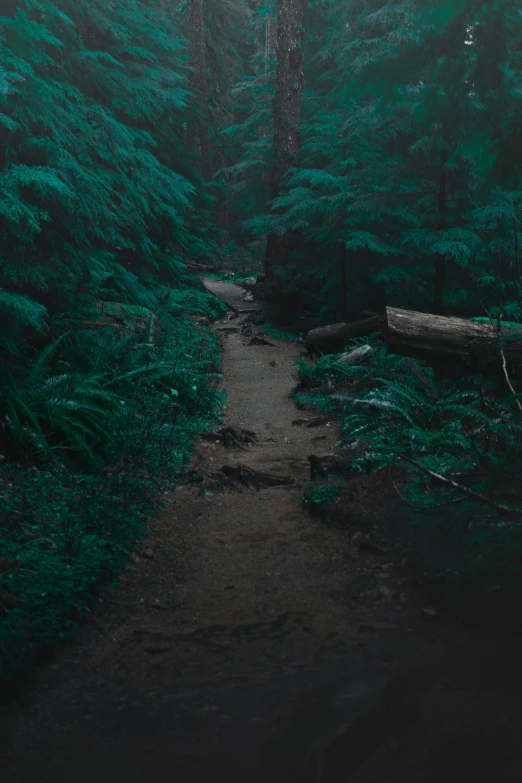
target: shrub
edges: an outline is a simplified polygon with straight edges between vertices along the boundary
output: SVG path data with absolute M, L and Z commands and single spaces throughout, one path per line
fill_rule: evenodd
M 464 592 L 493 592 L 522 578 L 522 492 L 516 479 L 516 467 L 522 446 L 522 430 L 516 395 L 506 398 L 494 382 L 475 377 L 438 378 L 434 370 L 422 362 L 386 354 L 385 348 L 375 346 L 367 365 L 354 367 L 337 363 L 335 356 L 323 357 L 310 366 L 302 360 L 296 364 L 298 383 L 294 391 L 298 404 L 312 404 L 339 417 L 342 445 L 359 445 L 350 468 L 355 473 L 371 473 L 402 464 L 408 476 L 395 488 L 408 511 L 412 532 L 422 544 L 429 572 Z
M 145 314 L 132 308 L 125 311 L 126 326 L 77 331 L 49 344 L 36 356 L 25 373 L 5 374 L 0 400 L 0 414 L 3 424 L 1 445 L 4 459 L 0 468 L 0 680 L 6 680 L 23 671 L 38 651 L 68 637 L 80 626 L 84 608 L 92 604 L 98 585 L 122 569 L 136 541 L 145 534 L 147 517 L 157 508 L 160 489 L 182 477 L 191 455 L 194 437 L 218 422 L 222 396 L 218 390 L 219 344 L 213 332 L 180 316 Z

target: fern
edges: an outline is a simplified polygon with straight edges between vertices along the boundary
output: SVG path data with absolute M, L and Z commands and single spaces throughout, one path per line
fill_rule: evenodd
M 311 365 L 302 360 L 296 364 L 299 382 L 295 389 L 297 404 L 312 405 L 339 417 L 342 446 L 351 447 L 351 473 L 369 473 L 392 469 L 399 500 L 408 512 L 415 539 L 422 544 L 426 565 L 431 574 L 460 591 L 483 594 L 509 585 L 522 576 L 518 559 L 522 548 L 519 519 L 522 499 L 515 477 L 522 440 L 522 429 L 517 402 L 520 395 L 502 396 L 493 381 L 485 382 L 467 376 L 453 381 L 437 378 L 433 370 L 423 363 L 387 354 L 384 348 L 374 345 L 366 365 L 352 367 L 340 364 L 335 356 L 323 357 Z M 328 503 L 343 490 L 341 484 L 311 487 L 306 497 L 310 503 Z

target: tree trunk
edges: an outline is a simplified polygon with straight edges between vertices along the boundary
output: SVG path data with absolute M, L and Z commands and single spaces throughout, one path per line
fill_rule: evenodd
M 462 318 L 450 318 L 437 315 L 397 309 L 388 307 L 386 311 L 387 325 L 387 346 L 390 353 L 400 354 L 428 360 L 432 362 L 447 362 L 454 361 L 482 365 L 491 364 L 498 368 L 501 364 L 501 348 L 510 366 L 515 367 L 522 365 L 522 327 L 502 325 L 500 341 L 497 323 L 477 322 Z
M 195 150 L 197 137 L 199 140 L 199 164 L 202 177 L 205 182 L 208 178 L 208 142 L 207 125 L 208 121 L 207 98 L 206 62 L 205 51 L 205 32 L 203 0 L 191 0 L 191 66 L 193 70 L 190 74 L 189 81 L 189 88 L 197 101 L 199 114 L 194 124 L 189 124 L 187 132 L 187 140 L 190 147 Z
M 447 162 L 447 151 L 443 150 L 441 154 L 439 178 L 438 211 L 438 231 L 442 231 L 446 227 L 447 185 L 445 166 Z M 443 301 L 445 281 L 445 271 L 446 262 L 443 254 L 437 254 L 435 261 L 434 307 L 434 314 L 442 314 L 443 310 Z
M 304 28 L 304 0 L 278 0 L 277 38 L 276 53 L 277 58 L 275 95 L 273 103 L 274 123 L 273 154 L 271 185 L 271 200 L 279 197 L 282 180 L 291 168 L 297 165 L 300 144 L 299 129 L 303 73 L 302 75 Z M 288 242 L 287 236 L 270 233 L 268 237 L 265 262 L 265 271 L 267 282 L 267 297 L 278 291 L 280 285 L 274 272 L 275 268 L 284 263 L 287 254 Z
M 381 330 L 381 319 L 378 315 L 357 322 L 332 324 L 311 330 L 307 335 L 305 341 L 305 347 L 309 353 L 333 354 L 342 352 L 349 340 L 358 337 L 370 336 L 372 334 Z

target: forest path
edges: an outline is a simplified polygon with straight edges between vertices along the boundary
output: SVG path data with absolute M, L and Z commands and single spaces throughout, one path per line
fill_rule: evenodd
M 383 747 L 349 779 L 355 783 L 461 780 L 487 774 L 498 783 L 519 779 L 521 644 L 508 634 L 475 632 L 439 618 L 429 621 L 421 616 L 422 598 L 412 589 L 397 586 L 388 564 L 389 556 L 362 552 L 355 538 L 312 519 L 300 502 L 311 452 L 327 450 L 337 438 L 333 427 L 308 428 L 291 424 L 300 415 L 291 401 L 292 365 L 300 353 L 297 345 L 270 338 L 275 346 L 250 345 L 241 330 L 245 314 L 221 324 L 225 345 L 223 385 L 227 390 L 226 423 L 256 431 L 258 445 L 232 454 L 219 444 L 202 440 L 195 463 L 208 471 L 237 460 L 256 470 L 293 477 L 295 485 L 208 493 L 196 486 L 171 493 L 142 550 L 119 581 L 119 589 L 104 593 L 96 618 L 71 645 L 38 670 L 33 681 L 8 710 L 2 771 L 5 783 L 186 783 L 305 782 L 296 772 L 282 777 L 257 765 L 259 748 L 292 716 L 298 698 L 366 663 L 399 664 L 411 672 L 425 718 L 406 736 L 406 752 L 395 756 Z M 229 284 L 225 291 L 230 304 L 241 306 L 241 290 Z M 317 710 L 315 732 L 327 718 Z M 206 283 L 220 296 L 225 284 Z M 306 749 L 307 736 L 296 738 Z
M 207 290 L 224 300 L 233 310 L 239 313 L 251 313 L 258 310 L 258 304 L 246 302 L 243 299 L 244 290 L 236 284 L 208 278 L 204 278 L 203 282 Z

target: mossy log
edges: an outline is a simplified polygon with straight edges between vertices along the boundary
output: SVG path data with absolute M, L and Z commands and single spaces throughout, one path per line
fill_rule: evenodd
M 386 335 L 388 352 L 427 360 L 432 363 L 443 362 L 455 362 L 469 364 L 473 366 L 502 368 L 503 355 L 510 368 L 522 368 L 522 326 L 514 323 L 501 322 L 500 327 L 496 322 L 485 319 L 477 320 L 436 315 L 387 307 L 386 312 Z

